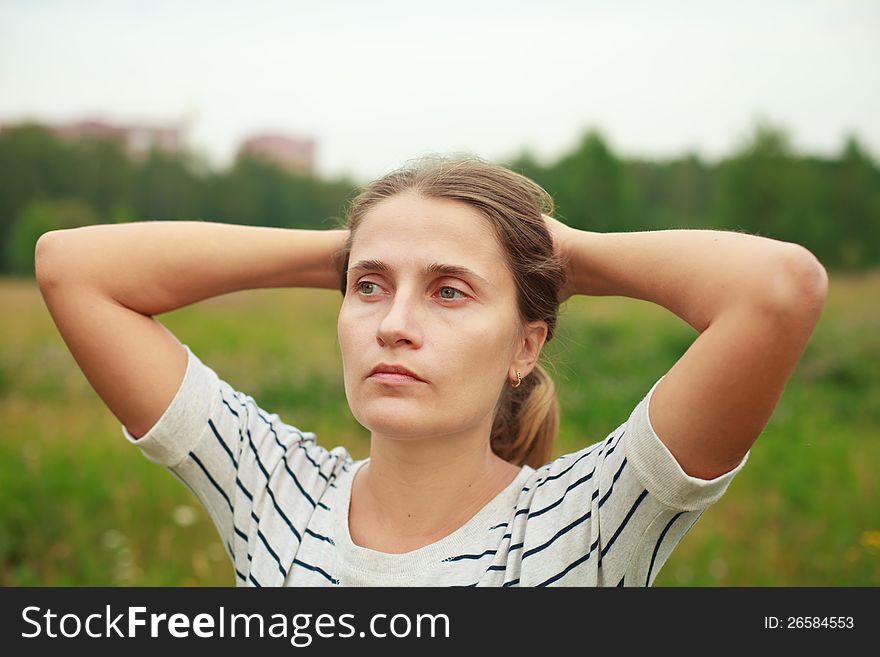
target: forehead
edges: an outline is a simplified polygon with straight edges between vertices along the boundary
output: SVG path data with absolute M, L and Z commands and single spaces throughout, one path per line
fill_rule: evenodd
M 467 204 L 448 199 L 425 199 L 412 194 L 401 194 L 378 203 L 364 217 L 355 234 L 350 257 L 351 264 L 364 259 L 384 261 L 394 268 L 418 268 L 433 262 L 463 266 L 470 269 L 497 286 L 505 268 L 502 251 L 487 219 Z

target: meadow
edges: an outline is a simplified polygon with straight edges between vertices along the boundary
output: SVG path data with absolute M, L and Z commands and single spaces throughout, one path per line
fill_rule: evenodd
M 0 519 L 0 586 L 233 586 L 232 568 L 209 517 L 190 492 L 167 471 L 148 460 L 122 436 L 121 427 L 81 373 L 55 327 L 33 279 L 0 279 Z M 767 427 L 753 447 L 746 467 L 733 481 L 724 497 L 706 512 L 674 551 L 654 582 L 658 586 L 880 586 L 880 504 L 877 472 L 880 454 L 880 271 L 851 277 L 832 273 L 825 312 Z M 336 328 L 340 292 L 308 289 L 276 289 L 241 292 L 208 300 L 157 318 L 234 388 L 249 393 L 261 407 L 303 430 L 314 431 L 325 448 L 344 445 L 356 460 L 369 455 L 369 433 L 354 420 L 346 402 Z M 620 297 L 575 297 L 562 307 L 557 336 L 546 346 L 543 361 L 556 380 L 562 412 L 554 457 L 602 440 L 623 421 L 656 380 L 673 365 L 698 335 L 690 326 L 659 306 Z

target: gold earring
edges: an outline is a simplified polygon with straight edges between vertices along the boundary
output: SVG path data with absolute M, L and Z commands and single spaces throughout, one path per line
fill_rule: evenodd
M 511 383 L 511 388 L 518 388 L 522 381 L 521 374 L 519 371 L 516 372 L 517 376 L 517 381 L 515 384 Z

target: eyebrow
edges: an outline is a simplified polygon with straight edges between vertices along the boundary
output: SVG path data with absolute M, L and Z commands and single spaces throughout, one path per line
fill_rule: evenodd
M 442 274 L 461 277 L 470 277 L 479 281 L 490 287 L 495 287 L 489 281 L 472 270 L 466 267 L 459 265 L 439 263 L 434 262 L 427 265 L 423 271 L 426 274 Z M 378 260 L 361 260 L 347 270 L 346 273 L 354 271 L 380 271 L 385 272 L 392 271 L 392 268 L 385 262 Z

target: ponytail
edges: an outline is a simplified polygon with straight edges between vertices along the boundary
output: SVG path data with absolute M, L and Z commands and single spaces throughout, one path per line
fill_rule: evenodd
M 496 455 L 516 465 L 527 465 L 537 468 L 549 462 L 554 441 L 559 425 L 559 409 L 554 382 L 541 365 L 537 365 L 516 389 L 507 384 L 499 399 L 491 432 L 491 448 Z

